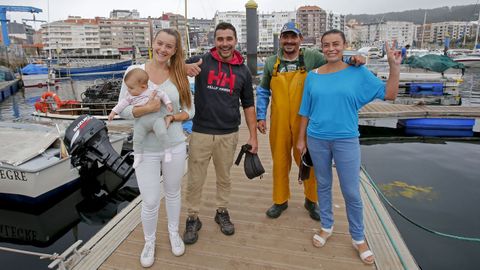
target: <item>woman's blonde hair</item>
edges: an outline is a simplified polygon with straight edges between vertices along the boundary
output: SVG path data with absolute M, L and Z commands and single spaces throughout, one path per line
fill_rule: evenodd
M 185 67 L 185 57 L 179 32 L 177 30 L 170 28 L 162 29 L 157 32 L 153 41 L 154 42 L 160 33 L 164 32 L 175 37 L 176 41 L 176 51 L 174 55 L 170 59 L 170 64 L 169 66 L 171 78 L 179 93 L 180 101 L 181 106 L 184 106 L 190 109 L 192 105 L 192 101 L 190 92 L 190 88 Z

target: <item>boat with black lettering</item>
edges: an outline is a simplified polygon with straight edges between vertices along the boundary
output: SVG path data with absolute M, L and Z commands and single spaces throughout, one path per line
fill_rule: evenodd
M 68 193 L 64 196 L 47 204 L 25 208 L 11 207 L 0 207 L 0 241 L 20 245 L 29 245 L 37 247 L 48 247 L 69 232 L 73 234 L 71 237 L 78 241 L 78 230 L 83 228 L 75 228 L 81 223 L 94 224 L 98 225 L 103 224 L 117 214 L 120 204 L 132 201 L 139 193 L 138 188 L 127 186 L 122 187 L 117 191 L 107 195 L 103 194 L 97 197 L 91 192 L 83 192 L 87 189 L 93 190 L 95 187 L 85 187 L 92 183 L 87 183 L 79 188 Z
M 0 150 L 0 200 L 10 202 L 26 204 L 35 204 L 47 201 L 60 195 L 67 189 L 72 188 L 77 184 L 81 174 L 103 166 L 122 178 L 126 180 L 133 172 L 128 156 L 123 156 L 119 154 L 122 148 L 124 137 L 119 135 L 108 135 L 108 131 L 104 122 L 91 116 L 84 115 L 74 120 L 65 131 L 65 136 L 63 140 L 58 128 L 35 124 L 27 124 L 0 122 L 0 139 L 2 143 Z

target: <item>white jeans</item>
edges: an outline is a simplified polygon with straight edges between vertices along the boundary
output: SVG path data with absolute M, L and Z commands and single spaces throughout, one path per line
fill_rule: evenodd
M 167 215 L 169 233 L 177 233 L 179 229 L 179 222 L 181 206 L 181 183 L 184 173 L 186 158 L 186 143 L 181 144 L 165 150 L 171 153 L 171 160 L 165 161 L 165 152 L 153 153 L 144 152 L 143 160 L 135 170 L 136 176 L 142 199 L 142 206 L 141 217 L 144 233 L 145 241 L 155 241 L 155 237 L 159 208 L 161 199 L 164 195 Z M 163 171 L 163 178 L 160 176 Z

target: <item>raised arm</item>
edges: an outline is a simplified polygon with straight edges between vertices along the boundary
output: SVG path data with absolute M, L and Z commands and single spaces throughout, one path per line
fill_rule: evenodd
M 389 67 L 389 76 L 387 80 L 386 85 L 385 100 L 394 100 L 398 94 L 399 84 L 400 70 L 400 66 L 402 59 L 401 52 L 397 50 L 393 47 L 389 48 L 388 44 L 386 42 L 385 46 Z

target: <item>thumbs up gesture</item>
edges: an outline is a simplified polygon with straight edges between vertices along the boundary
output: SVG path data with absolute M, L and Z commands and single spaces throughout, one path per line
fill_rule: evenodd
M 196 62 L 191 64 L 186 64 L 186 71 L 188 76 L 193 77 L 197 76 L 201 71 L 200 65 L 201 66 L 203 62 L 204 61 L 200 58 L 201 59 Z

